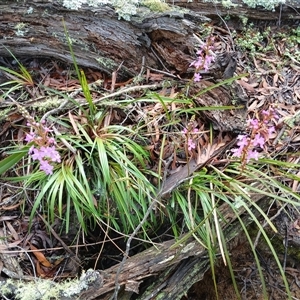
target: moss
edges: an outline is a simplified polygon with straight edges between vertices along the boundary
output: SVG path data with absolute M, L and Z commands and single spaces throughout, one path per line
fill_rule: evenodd
M 61 283 L 57 283 L 50 280 L 37 279 L 31 282 L 27 282 L 17 281 L 9 279 L 4 283 L 0 282 L 0 294 L 2 295 L 9 296 L 13 293 L 15 293 L 15 299 L 22 300 L 41 300 L 60 299 L 62 296 L 67 297 L 72 297 L 73 295 L 77 295 L 81 293 L 81 291 L 86 290 L 90 284 L 99 280 L 96 272 L 92 270 L 89 270 L 81 275 L 80 279 L 76 278 L 72 280 L 67 280 Z
M 232 4 L 231 0 L 222 0 L 222 5 L 226 8 L 236 7 L 238 5 L 233 3 Z
M 39 101 L 31 105 L 30 108 L 35 109 L 40 112 L 45 112 L 50 109 L 52 109 L 58 107 L 59 107 L 63 100 L 57 96 L 53 96 L 45 99 L 45 101 L 41 102 Z
M 141 4 L 147 7 L 152 11 L 157 12 L 163 12 L 171 9 L 169 5 L 166 3 L 159 0 L 144 0 Z
M 281 5 L 279 4 L 285 3 L 285 0 L 241 0 L 250 7 L 253 8 L 257 8 L 255 7 L 260 6 L 267 10 L 274 10 L 276 6 Z M 223 6 L 227 8 L 229 8 L 233 6 L 237 6 L 230 0 L 219 0 L 217 2 L 222 3 Z M 215 0 L 207 0 L 207 2 L 216 2 Z
M 269 10 L 274 10 L 276 6 L 281 5 L 279 4 L 285 3 L 285 0 L 244 0 L 242 1 L 250 7 L 255 8 L 258 6 L 261 6 L 266 9 Z
M 107 68 L 108 69 L 112 69 L 117 66 L 116 65 L 115 62 L 111 59 L 104 57 L 101 57 L 97 58 L 97 61 L 100 66 L 105 69 Z
M 20 22 L 22 23 L 19 23 L 13 28 L 16 29 L 15 34 L 18 36 L 24 36 L 29 30 L 28 26 L 27 25 L 27 24 Z

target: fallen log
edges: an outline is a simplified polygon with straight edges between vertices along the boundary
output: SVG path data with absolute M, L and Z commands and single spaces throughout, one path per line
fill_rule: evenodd
M 78 10 L 68 10 L 57 1 L 41 0 L 18 1 L 14 0 L 1 1 L 0 8 L 0 57 L 10 56 L 9 50 L 17 57 L 36 58 L 50 58 L 72 64 L 73 62 L 64 28 L 65 23 L 77 62 L 80 66 L 97 69 L 109 75 L 118 69 L 118 76 L 123 77 L 137 76 L 143 67 L 167 70 L 169 72 L 183 73 L 187 72 L 189 64 L 195 59 L 195 48 L 197 44 L 194 34 L 201 36 L 200 25 L 211 20 L 206 16 L 217 19 L 222 15 L 241 16 L 263 20 L 291 20 L 295 23 L 300 20 L 300 16 L 296 10 L 300 6 L 298 1 L 290 0 L 272 12 L 259 8 L 251 8 L 240 0 L 233 0 L 231 7 L 225 7 L 220 4 L 213 4 L 202 0 L 190 2 L 185 0 L 168 1 L 169 5 L 165 11 L 157 11 L 141 5 L 138 9 L 136 14 L 131 16 L 130 20 L 119 19 L 113 7 L 105 5 L 97 7 L 84 6 Z

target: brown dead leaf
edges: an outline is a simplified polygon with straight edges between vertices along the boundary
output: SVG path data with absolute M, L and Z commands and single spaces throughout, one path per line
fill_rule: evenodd
M 19 217 L 17 216 L 1 216 L 0 218 L 0 222 L 13 220 Z
M 20 239 L 19 236 L 13 227 L 10 222 L 6 221 L 5 223 L 9 230 L 11 235 L 12 235 L 15 241 L 19 240 Z
M 0 245 L 0 253 L 8 253 L 4 250 L 7 250 L 11 248 L 13 248 L 17 246 L 21 243 L 21 240 L 16 241 L 11 243 L 3 244 Z
M 277 86 L 278 78 L 279 78 L 277 72 L 273 77 L 273 82 L 274 86 Z
M 250 84 L 249 84 L 243 80 L 237 80 L 238 83 L 244 88 L 248 91 L 254 93 L 255 91 L 254 87 Z
M 254 56 L 253 57 L 254 64 L 256 68 L 260 73 L 265 74 L 265 70 L 259 67 L 259 66 Z
M 163 80 L 164 74 L 158 73 L 151 73 L 150 71 L 148 78 L 148 80 L 155 81 L 161 81 Z
M 175 99 L 177 97 L 178 93 L 179 92 L 175 92 L 175 88 L 176 87 L 172 86 L 171 91 L 169 97 L 170 98 Z
M 299 181 L 298 180 L 294 180 L 292 186 L 292 191 L 295 192 L 299 192 Z M 300 170 L 296 175 L 296 176 L 300 177 Z
M 33 253 L 37 259 L 43 266 L 51 268 L 52 267 L 54 266 L 49 262 L 41 251 L 34 251 Z M 29 243 L 30 245 L 30 249 L 33 250 L 39 250 L 36 247 Z
M 38 260 L 36 263 L 36 272 L 39 277 L 44 278 L 46 277 L 46 274 L 42 268 L 41 269 L 40 263 Z
M 73 129 L 78 137 L 79 136 L 80 136 L 79 130 L 75 121 L 74 117 L 71 113 L 71 111 L 68 112 L 70 113 L 68 113 L 70 121 L 72 125 Z

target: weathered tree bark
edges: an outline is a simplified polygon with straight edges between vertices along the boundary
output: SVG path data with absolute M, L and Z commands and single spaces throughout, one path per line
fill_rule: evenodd
M 64 22 L 68 31 L 77 62 L 80 66 L 98 69 L 110 75 L 114 71 L 121 65 L 118 72 L 118 76 L 127 77 L 138 75 L 143 65 L 157 69 L 166 69 L 180 73 L 185 73 L 190 63 L 195 57 L 194 49 L 196 42 L 193 34 L 199 32 L 199 24 L 210 20 L 205 16 L 218 18 L 217 14 L 224 15 L 230 13 L 231 16 L 244 16 L 266 20 L 291 19 L 295 22 L 299 21 L 300 15 L 295 11 L 300 5 L 298 1 L 290 0 L 279 9 L 274 12 L 261 9 L 251 9 L 240 0 L 233 0 L 234 6 L 229 9 L 224 7 L 220 4 L 215 5 L 209 2 L 199 1 L 188 2 L 184 0 L 168 1 L 171 9 L 160 13 L 154 12 L 145 7 L 140 7 L 137 15 L 132 16 L 130 21 L 120 20 L 112 7 L 106 6 L 97 8 L 89 7 L 84 7 L 79 10 L 69 10 L 60 5 L 56 1 L 42 0 L 31 0 L 25 1 L 8 0 L 0 2 L 0 56 L 10 56 L 9 49 L 16 57 L 39 57 L 56 59 L 68 63 L 72 63 L 72 61 L 63 24 Z

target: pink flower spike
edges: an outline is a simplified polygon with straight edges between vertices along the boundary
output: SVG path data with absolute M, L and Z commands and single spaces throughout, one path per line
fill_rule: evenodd
M 187 134 L 188 132 L 187 128 L 184 128 L 182 132 L 182 134 Z

